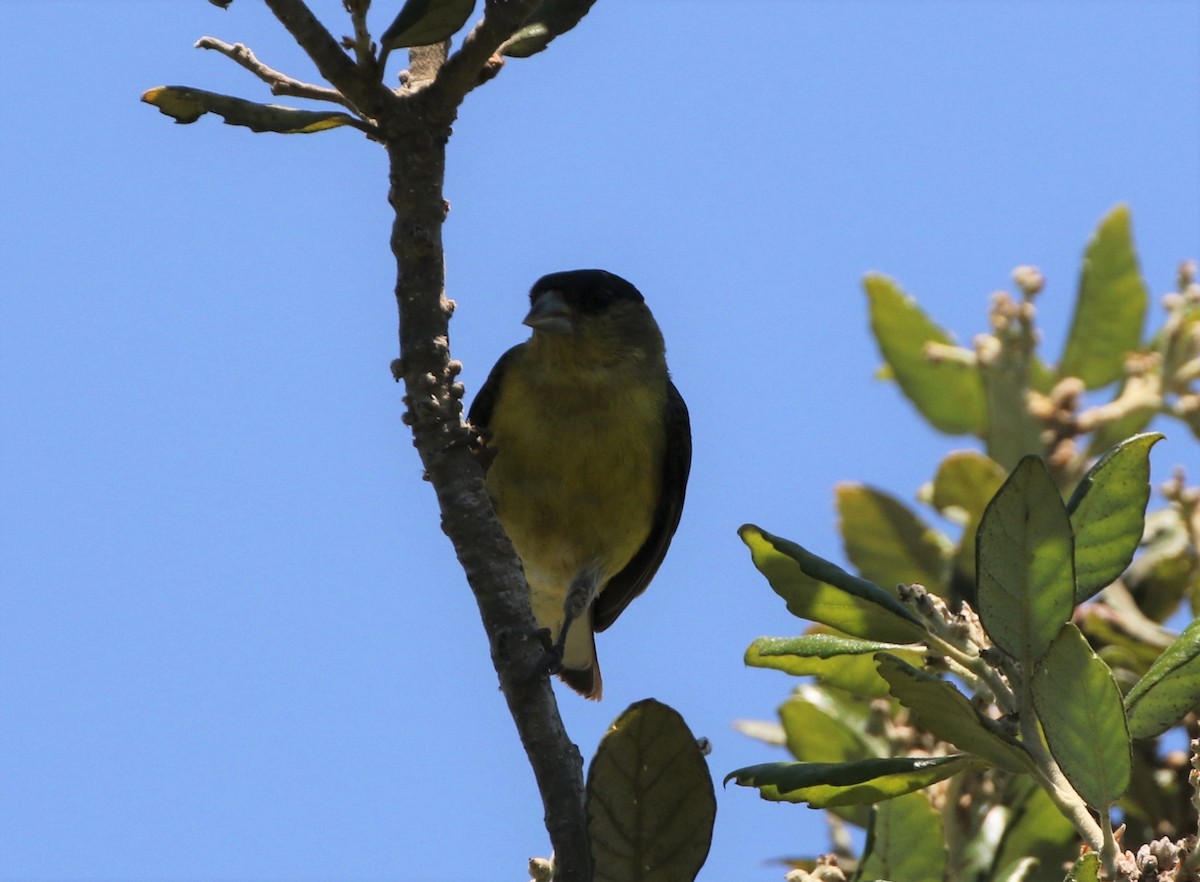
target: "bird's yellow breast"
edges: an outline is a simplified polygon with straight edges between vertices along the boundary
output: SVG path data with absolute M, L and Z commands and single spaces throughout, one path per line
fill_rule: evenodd
M 648 537 L 661 490 L 665 437 L 663 414 L 666 394 L 665 371 L 647 371 L 645 363 L 592 366 L 585 374 L 534 356 L 514 363 L 505 376 L 490 427 L 489 449 L 495 453 L 486 477 L 497 513 L 525 566 L 527 575 L 536 593 L 563 590 L 578 574 L 591 567 L 600 587 L 627 564 Z

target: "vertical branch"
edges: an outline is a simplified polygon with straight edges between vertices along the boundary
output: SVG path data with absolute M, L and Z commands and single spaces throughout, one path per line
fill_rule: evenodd
M 546 650 L 538 639 L 521 565 L 493 512 L 461 418 L 461 386 L 453 381 L 459 367 L 449 358 L 448 323 L 453 306 L 444 298 L 444 261 L 441 232 L 446 209 L 442 197 L 446 139 L 422 128 L 388 141 L 391 204 L 396 212 L 391 242 L 398 266 L 396 294 L 400 317 L 401 360 L 398 372 L 405 381 L 409 409 L 405 420 L 412 425 L 415 443 L 440 503 L 443 529 L 452 541 L 479 605 L 501 686 L 542 794 L 546 825 L 556 857 L 556 878 L 562 882 L 588 882 L 591 878 L 591 863 L 586 821 L 581 756 L 563 727 L 552 688 L 545 674 Z

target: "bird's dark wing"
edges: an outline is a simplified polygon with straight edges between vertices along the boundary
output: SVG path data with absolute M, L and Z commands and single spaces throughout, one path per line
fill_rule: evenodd
M 506 370 L 525 348 L 525 344 L 519 344 L 506 351 L 495 364 L 484 383 L 476 395 L 468 411 L 468 422 L 477 430 L 485 435 L 497 400 Z M 484 458 L 485 469 L 489 458 Z
M 673 383 L 668 380 L 668 395 L 666 404 L 667 440 L 663 466 L 662 489 L 651 530 L 645 542 L 625 568 L 611 579 L 594 603 L 594 630 L 600 632 L 612 625 L 630 602 L 645 590 L 662 562 L 680 520 L 691 462 L 692 446 L 689 414 L 685 402 Z

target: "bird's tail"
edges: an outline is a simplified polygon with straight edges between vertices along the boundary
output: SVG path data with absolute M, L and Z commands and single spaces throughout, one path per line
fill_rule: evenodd
M 564 648 L 562 669 L 558 674 L 561 680 L 573 690 L 590 700 L 599 700 L 602 696 L 602 679 L 595 646 L 595 639 L 592 624 L 592 612 L 590 607 L 586 616 L 572 623 Z

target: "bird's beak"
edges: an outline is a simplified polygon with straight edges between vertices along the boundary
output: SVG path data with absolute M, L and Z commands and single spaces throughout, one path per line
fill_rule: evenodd
M 555 333 L 572 333 L 575 329 L 573 318 L 574 312 L 557 290 L 548 290 L 538 298 L 523 321 L 525 325 L 537 330 Z

